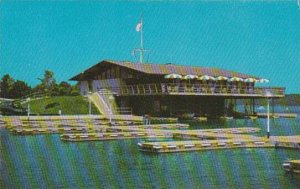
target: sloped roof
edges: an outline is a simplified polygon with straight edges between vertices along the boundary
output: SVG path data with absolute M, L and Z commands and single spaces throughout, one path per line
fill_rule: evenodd
M 182 75 L 196 75 L 198 76 L 207 75 L 215 77 L 217 76 L 234 77 L 247 78 L 251 78 L 260 79 L 259 77 L 227 70 L 217 68 L 201 67 L 192 66 L 188 66 L 169 64 L 161 64 L 139 63 L 134 63 L 132 62 L 118 61 L 105 60 L 89 68 L 83 72 L 71 78 L 70 80 L 82 80 L 87 77 L 96 73 L 97 70 L 101 70 L 101 67 L 105 65 L 110 64 L 116 65 L 130 69 L 147 74 L 160 75 L 165 75 L 174 73 Z

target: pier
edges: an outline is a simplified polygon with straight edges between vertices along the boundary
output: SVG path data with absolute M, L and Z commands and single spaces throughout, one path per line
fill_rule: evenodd
M 273 118 L 297 118 L 297 114 L 295 113 L 270 113 L 270 116 Z M 260 118 L 265 118 L 267 117 L 267 113 L 257 113 L 257 116 Z
M 97 141 L 132 139 L 135 138 L 164 138 L 175 139 L 175 141 L 147 142 L 140 142 L 136 145 L 140 150 L 153 153 L 160 153 L 179 152 L 192 151 L 215 150 L 222 149 L 267 147 L 300 149 L 300 135 L 292 136 L 273 136 L 269 139 L 252 135 L 250 134 L 260 132 L 259 128 L 246 127 L 238 128 L 208 129 L 188 130 L 189 125 L 177 123 L 169 124 L 161 124 L 143 125 L 139 122 L 120 121 L 116 122 L 112 125 L 108 120 L 99 119 L 99 117 L 87 116 L 70 116 L 62 117 L 58 116 L 32 117 L 29 120 L 24 117 L 4 117 L 0 118 L 2 124 L 13 133 L 19 135 L 52 134 L 60 134 L 61 141 L 72 142 Z

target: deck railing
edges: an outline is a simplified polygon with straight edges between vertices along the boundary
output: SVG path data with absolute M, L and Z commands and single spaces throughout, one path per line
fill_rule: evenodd
M 259 96 L 263 97 L 267 94 L 271 97 L 280 97 L 284 96 L 285 92 L 285 88 L 275 87 L 258 87 L 248 86 L 226 85 L 222 85 L 214 84 L 216 85 L 198 84 L 187 84 L 165 83 L 160 83 L 158 84 L 148 84 L 128 85 L 124 85 L 119 87 L 115 87 L 110 89 L 113 93 L 120 96 L 137 95 L 159 95 L 163 94 L 168 95 L 209 95 L 222 96 L 226 95 L 231 96 L 229 95 L 236 96 Z
M 120 115 L 132 115 L 133 113 L 132 112 L 132 108 L 130 107 L 119 107 L 121 108 L 116 108 L 117 113 Z

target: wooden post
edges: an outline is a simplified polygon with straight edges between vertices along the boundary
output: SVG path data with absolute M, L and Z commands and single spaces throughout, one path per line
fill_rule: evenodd
M 255 99 L 253 97 L 252 102 L 252 114 L 254 114 L 255 110 Z
M 139 85 L 136 85 L 137 90 L 138 94 L 140 94 Z
M 274 98 L 271 98 L 272 106 L 272 113 L 273 117 L 275 112 L 274 111 Z
M 234 110 L 236 113 L 236 99 L 234 97 Z
M 172 102 L 171 104 L 172 100 L 170 99 L 170 95 L 169 97 L 169 103 L 170 115 L 171 118 L 172 114 Z
M 149 93 L 151 94 L 152 92 L 151 88 L 151 84 L 148 84 Z

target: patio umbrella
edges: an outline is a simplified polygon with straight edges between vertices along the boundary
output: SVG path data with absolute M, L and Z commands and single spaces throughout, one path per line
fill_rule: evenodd
M 262 83 L 268 83 L 270 81 L 267 79 L 260 79 L 259 82 Z
M 179 74 L 172 73 L 172 74 L 165 75 L 164 78 L 169 79 L 180 79 L 183 77 Z
M 206 75 L 202 75 L 204 76 L 198 77 L 198 80 L 205 80 L 206 81 L 211 80 L 215 80 L 215 78 L 211 76 Z
M 243 82 L 252 83 L 257 82 L 259 80 L 252 78 L 248 78 L 243 80 L 245 81 Z
M 243 81 L 243 79 L 238 77 L 233 77 L 229 79 L 228 80 L 228 81 L 233 82 L 234 82 L 237 81 L 235 82 Z
M 224 80 L 228 80 L 228 78 L 224 76 L 219 76 L 215 79 L 219 81 Z
M 191 79 L 195 79 L 199 77 L 196 75 L 186 75 L 181 78 L 183 79 L 190 80 Z
M 181 78 L 184 80 L 188 80 L 189 85 L 190 84 L 190 80 L 198 78 L 198 76 L 196 75 L 186 75 Z

